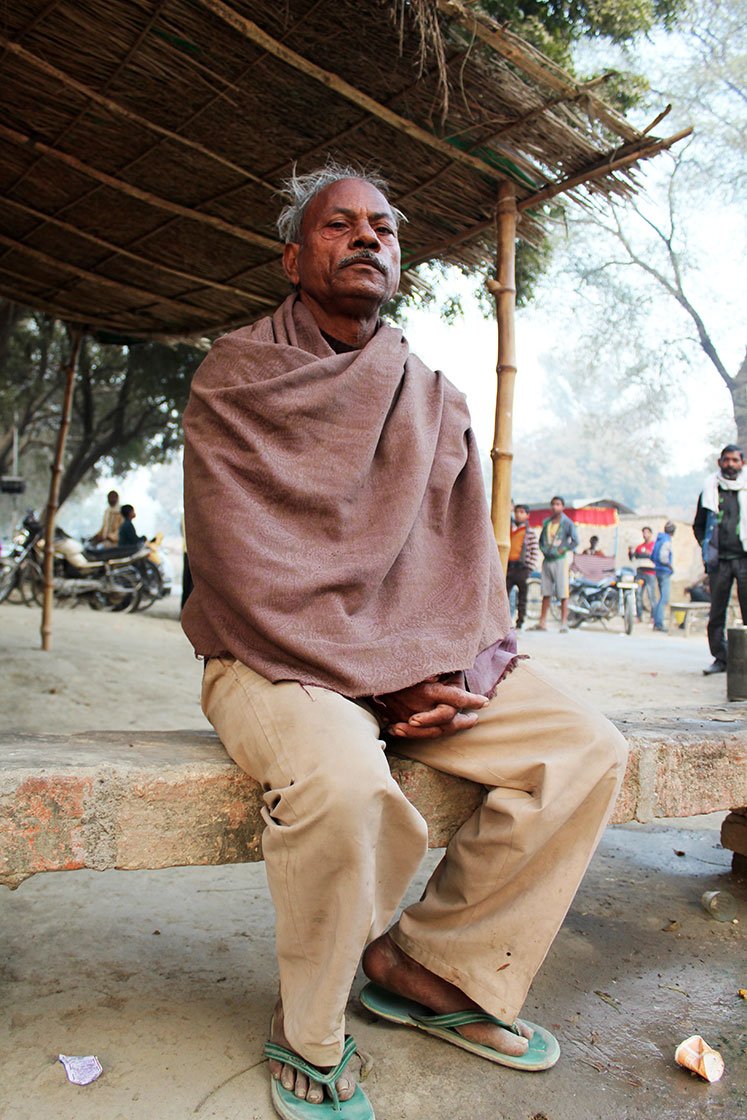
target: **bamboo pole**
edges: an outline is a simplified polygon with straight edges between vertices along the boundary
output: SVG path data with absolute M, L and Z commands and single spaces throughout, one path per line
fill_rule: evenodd
M 513 454 L 512 431 L 514 382 L 516 374 L 515 333 L 515 244 L 517 219 L 516 192 L 513 184 L 507 182 L 500 185 L 497 218 L 497 280 L 488 280 L 488 288 L 495 297 L 498 329 L 497 385 L 494 439 L 491 454 L 493 473 L 491 504 L 491 518 L 502 565 L 506 571 L 510 546 L 511 478 Z
M 44 589 L 41 630 L 42 650 L 50 651 L 52 646 L 53 580 L 55 518 L 58 507 L 62 464 L 72 408 L 74 385 L 82 339 L 82 331 L 76 328 L 70 332 L 70 352 L 65 373 L 65 386 L 62 411 L 52 472 L 45 523 L 44 574 Z

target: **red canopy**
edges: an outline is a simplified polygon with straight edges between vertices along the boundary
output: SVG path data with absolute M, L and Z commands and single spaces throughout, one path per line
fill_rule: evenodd
M 617 525 L 619 521 L 617 509 L 608 507 L 588 507 L 579 509 L 569 508 L 564 508 L 563 512 L 575 523 L 579 525 L 589 525 L 601 527 Z M 534 527 L 540 527 L 545 519 L 553 515 L 553 511 L 550 507 L 541 509 L 532 509 L 529 513 L 529 524 Z

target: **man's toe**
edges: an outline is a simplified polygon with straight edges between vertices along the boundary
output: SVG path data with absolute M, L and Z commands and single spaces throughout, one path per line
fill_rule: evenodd
M 294 1091 L 296 1079 L 296 1071 L 289 1065 L 283 1065 L 280 1077 L 281 1083 L 286 1090 Z
M 309 1082 L 307 1076 L 303 1073 L 297 1070 L 295 1081 L 294 1095 L 299 1099 L 303 1100 L 307 1099 L 307 1094 L 309 1087 Z
M 305 1098 L 309 1104 L 321 1104 L 324 1097 L 324 1091 L 322 1085 L 316 1081 L 311 1081 L 308 1086 Z
M 355 1091 L 355 1082 L 348 1077 L 344 1076 L 337 1080 L 336 1085 L 337 1092 L 340 1100 L 343 1101 L 349 1100 L 353 1095 Z

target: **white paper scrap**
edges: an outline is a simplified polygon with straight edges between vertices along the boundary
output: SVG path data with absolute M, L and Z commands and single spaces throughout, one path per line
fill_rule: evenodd
M 89 1084 L 98 1078 L 104 1070 L 96 1056 L 68 1056 L 60 1054 L 58 1059 L 64 1066 L 68 1079 L 71 1083 L 83 1086 Z

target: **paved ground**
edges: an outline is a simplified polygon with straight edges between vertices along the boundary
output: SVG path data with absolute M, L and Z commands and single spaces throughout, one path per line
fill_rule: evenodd
M 689 1120 L 704 1116 L 741 1120 L 747 1115 L 747 1004 L 737 993 L 747 985 L 747 885 L 729 874 L 729 856 L 718 844 L 717 820 L 701 819 L 672 825 L 624 826 L 608 830 L 555 945 L 530 994 L 525 1014 L 557 1031 L 564 1055 L 554 1071 L 527 1075 L 494 1067 L 431 1038 L 373 1022 L 352 999 L 349 1026 L 376 1062 L 367 1084 L 379 1120 Z M 276 982 L 272 951 L 272 916 L 262 865 L 142 872 L 79 872 L 35 877 L 16 892 L 1 893 L 0 1019 L 11 1029 L 0 1034 L 0 1117 L 10 1120 L 272 1120 L 261 1049 Z M 37 651 L 37 618 L 21 607 L 0 606 L 0 654 L 6 667 L 0 695 L 8 726 L 31 729 L 172 728 L 202 725 L 196 699 L 200 670 L 182 641 L 173 617 L 103 616 L 87 611 L 59 612 L 53 659 Z M 522 648 L 566 673 L 610 714 L 691 713 L 706 708 L 728 721 L 738 709 L 726 703 L 723 678 L 703 679 L 704 639 L 590 632 L 526 634 Z M 719 1084 L 707 1085 L 673 1065 L 674 1047 L 691 1033 L 700 1033 L 724 1054 L 727 1072 Z M 105 1071 L 99 1081 L 85 1089 L 69 1085 L 56 1058 L 56 1054 L 98 1054 Z M 739 900 L 738 924 L 718 925 L 704 914 L 698 901 L 703 890 L 727 887 Z M 432 853 L 410 895 L 416 898 L 437 853 Z

